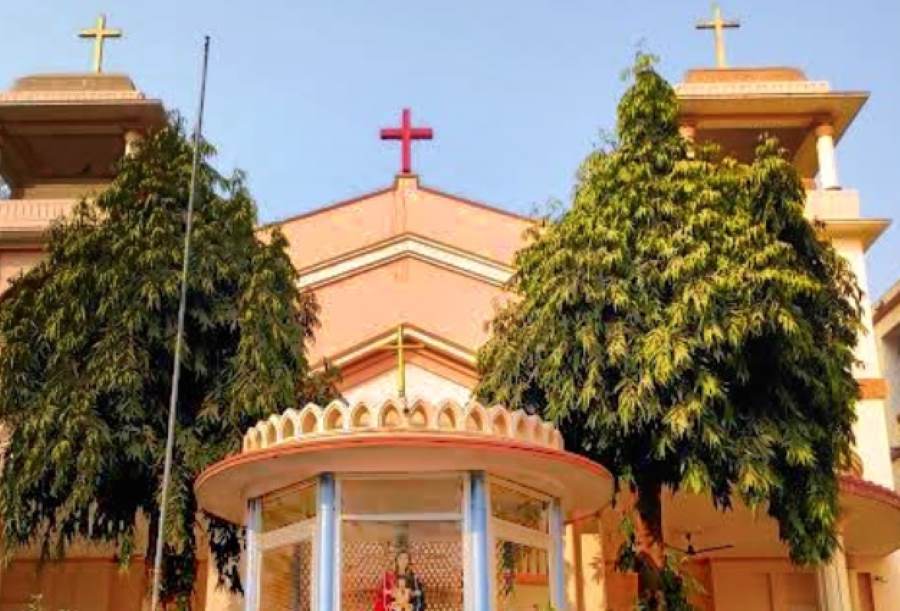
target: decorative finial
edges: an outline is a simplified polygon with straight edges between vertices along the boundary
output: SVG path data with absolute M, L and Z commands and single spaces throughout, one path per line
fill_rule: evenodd
M 400 128 L 385 128 L 380 131 L 380 136 L 382 140 L 401 140 L 401 174 L 411 174 L 411 142 L 414 140 L 430 140 L 434 137 L 432 128 L 422 127 L 417 128 L 411 126 L 411 111 L 406 107 L 402 112 L 402 119 Z
M 701 21 L 697 23 L 696 29 L 703 30 L 714 30 L 716 60 L 717 68 L 727 68 L 724 29 L 735 29 L 741 26 L 739 20 L 727 20 L 723 19 L 721 9 L 718 4 L 713 4 L 713 19 L 710 21 Z
M 84 29 L 79 32 L 79 38 L 91 38 L 94 40 L 93 55 L 93 72 L 98 73 L 102 73 L 103 55 L 104 46 L 106 38 L 120 38 L 123 32 L 119 29 L 106 29 L 106 15 L 102 14 L 98 18 L 94 28 Z

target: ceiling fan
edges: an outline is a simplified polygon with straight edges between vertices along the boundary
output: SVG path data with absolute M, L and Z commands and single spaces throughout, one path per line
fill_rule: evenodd
M 693 557 L 701 554 L 733 548 L 736 546 L 732 544 L 725 544 L 721 545 L 698 548 L 695 547 L 692 541 L 692 537 L 693 533 L 686 531 L 684 535 L 686 543 L 686 548 L 681 548 L 671 545 L 667 545 L 672 549 L 679 551 L 690 557 Z

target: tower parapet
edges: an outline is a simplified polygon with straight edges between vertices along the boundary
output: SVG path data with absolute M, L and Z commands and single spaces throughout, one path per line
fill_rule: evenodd
M 810 80 L 800 69 L 785 67 L 692 69 L 675 89 L 681 104 L 682 133 L 692 139 L 712 141 L 720 145 L 724 152 L 744 161 L 751 159 L 760 136 L 765 133 L 777 137 L 809 187 L 830 190 L 840 189 L 835 151 L 836 146 L 868 98 L 867 91 L 834 91 L 826 80 Z
M 0 175 L 8 185 L 12 199 L 77 199 L 108 184 L 114 178 L 117 162 L 147 131 L 165 124 L 165 112 L 161 101 L 147 98 L 126 75 L 92 74 L 52 74 L 28 76 L 17 80 L 9 91 L 0 92 Z
M 5 187 L 0 197 L 0 294 L 6 289 L 9 280 L 38 262 L 43 255 L 45 233 L 52 222 L 69 213 L 78 200 L 100 193 L 115 177 L 119 161 L 133 150 L 149 132 L 166 124 L 166 112 L 161 101 L 148 97 L 125 74 L 87 73 L 45 74 L 26 76 L 15 81 L 9 90 L 0 92 L 0 185 Z

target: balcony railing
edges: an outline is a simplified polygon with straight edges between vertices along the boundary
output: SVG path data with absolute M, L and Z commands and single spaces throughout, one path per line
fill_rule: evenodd
M 69 213 L 78 201 L 74 199 L 12 199 L 0 201 L 0 231 L 32 230 L 46 228 L 54 220 Z

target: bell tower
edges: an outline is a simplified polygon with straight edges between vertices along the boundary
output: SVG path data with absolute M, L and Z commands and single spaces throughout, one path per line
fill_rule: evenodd
M 681 103 L 681 127 L 683 135 L 690 139 L 717 142 L 724 152 L 744 161 L 750 160 L 762 134 L 774 135 L 786 150 L 809 188 L 840 190 L 835 148 L 869 97 L 865 91 L 834 91 L 828 82 L 809 80 L 800 69 L 785 67 L 738 68 L 717 67 L 688 70 L 684 81 L 675 88 Z
M 9 187 L 11 200 L 45 200 L 78 198 L 106 185 L 114 176 L 117 162 L 149 129 L 162 125 L 166 117 L 160 101 L 147 99 L 127 76 L 94 73 L 26 76 L 16 81 L 10 91 L 0 93 L 0 173 Z
M 872 331 L 872 318 L 864 253 L 889 225 L 887 220 L 862 216 L 859 192 L 844 187 L 839 177 L 836 147 L 868 99 L 868 92 L 833 89 L 828 82 L 808 79 L 801 69 L 790 67 L 730 67 L 725 63 L 724 30 L 726 23 L 717 9 L 714 21 L 702 24 L 716 33 L 716 68 L 690 69 L 675 89 L 680 102 L 680 131 L 686 139 L 699 142 L 712 142 L 720 146 L 723 154 L 745 161 L 751 161 L 761 136 L 768 135 L 776 137 L 803 180 L 806 191 L 805 213 L 850 265 L 862 290 L 863 326 L 856 349 L 857 365 L 853 371 L 859 385 L 859 399 L 856 404 L 854 464 L 850 466 L 851 476 L 889 489 L 894 486 L 886 427 L 885 404 L 887 391 Z M 841 549 L 829 564 L 817 569 L 818 598 L 823 609 L 851 609 L 846 554 Z
M 835 148 L 869 97 L 868 92 L 833 90 L 828 82 L 808 79 L 801 70 L 791 67 L 753 67 L 731 68 L 726 61 L 725 29 L 741 27 L 740 21 L 724 19 L 720 8 L 714 4 L 714 19 L 697 23 L 697 29 L 714 31 L 716 66 L 689 70 L 683 81 L 675 88 L 681 103 L 681 132 L 689 140 L 712 141 L 721 146 L 723 152 L 743 161 L 750 160 L 762 134 L 775 136 L 787 152 L 809 189 L 841 190 Z
M 15 81 L 9 91 L 0 91 L 0 180 L 6 185 L 0 203 L 0 294 L 6 289 L 8 281 L 20 271 L 33 265 L 41 256 L 45 231 L 53 220 L 66 214 L 79 199 L 98 193 L 114 179 L 118 161 L 135 148 L 148 132 L 165 124 L 166 116 L 162 103 L 143 94 L 127 75 L 102 73 L 102 44 L 105 39 L 121 35 L 120 31 L 107 29 L 102 18 L 96 28 L 82 32 L 81 36 L 94 38 L 92 71 L 83 73 L 45 74 L 26 76 Z

